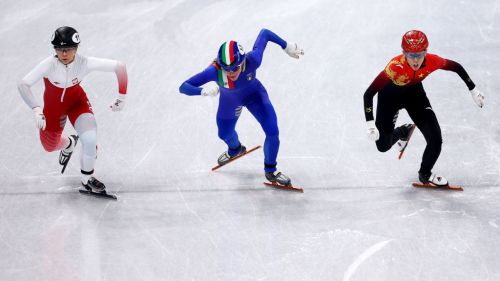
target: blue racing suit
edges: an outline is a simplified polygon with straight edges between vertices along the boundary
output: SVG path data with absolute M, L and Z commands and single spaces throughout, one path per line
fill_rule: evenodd
M 276 171 L 277 157 L 280 141 L 276 114 L 267 92 L 263 85 L 256 77 L 256 71 L 261 64 L 265 48 L 269 41 L 276 43 L 285 49 L 287 44 L 284 40 L 270 30 L 262 29 L 255 42 L 252 51 L 248 52 L 242 66 L 242 71 L 236 81 L 231 81 L 226 75 L 225 71 L 215 62 L 203 71 L 186 80 L 180 87 L 179 91 L 184 94 L 192 96 L 201 95 L 201 86 L 208 82 L 213 81 L 218 82 L 220 91 L 219 105 L 216 119 L 218 128 L 218 135 L 228 146 L 228 153 L 233 156 L 239 153 L 240 143 L 235 127 L 242 110 L 243 105 L 248 109 L 261 125 L 265 133 L 266 137 L 264 145 L 264 158 L 265 172 L 272 172 Z

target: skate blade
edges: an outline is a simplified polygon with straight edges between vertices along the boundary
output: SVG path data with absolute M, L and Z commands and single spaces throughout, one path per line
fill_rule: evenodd
M 289 191 L 291 191 L 303 193 L 304 191 L 303 189 L 299 187 L 295 187 L 291 185 L 286 186 L 278 183 L 266 182 L 262 183 L 267 186 L 272 187 L 278 189 Z
M 218 165 L 212 168 L 211 170 L 214 171 L 222 167 L 223 166 L 227 165 L 235 160 L 258 149 L 262 147 L 259 145 L 255 147 L 249 150 L 248 150 L 244 153 L 242 153 L 235 157 L 230 160 L 230 161 L 223 165 Z
M 88 189 L 79 189 L 79 192 L 82 194 L 96 197 L 101 198 L 116 200 L 118 200 L 117 199 L 116 195 L 112 194 L 109 194 L 105 192 L 101 193 L 99 193 L 87 190 Z
M 407 137 L 408 139 L 405 145 L 405 146 L 400 149 L 400 152 L 398 156 L 398 160 L 402 160 L 400 159 L 402 158 L 406 148 L 407 148 L 408 145 L 412 135 L 416 128 L 416 126 L 414 123 L 410 129 L 410 131 L 408 137 Z
M 463 188 L 460 186 L 455 186 L 451 185 L 445 186 L 437 186 L 433 184 L 411 183 L 413 187 L 422 188 L 428 188 L 439 189 L 448 190 L 463 191 Z
M 67 157 L 66 161 L 65 162 L 61 164 L 61 163 L 59 164 L 63 166 L 61 172 L 61 174 L 63 174 L 68 164 L 70 159 L 71 159 L 72 153 L 70 153 Z
M 68 156 L 64 156 L 66 157 L 65 162 L 64 160 L 62 164 L 61 161 L 61 156 L 59 159 L 59 164 L 63 166 L 61 172 L 61 174 L 63 174 L 69 162 L 74 151 L 74 149 Z M 75 136 L 74 140 L 75 142 L 75 149 L 79 139 L 79 136 Z M 62 154 L 62 151 L 61 152 Z

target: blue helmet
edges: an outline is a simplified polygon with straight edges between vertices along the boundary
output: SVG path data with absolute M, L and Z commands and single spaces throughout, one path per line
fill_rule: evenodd
M 220 67 L 226 71 L 232 72 L 236 70 L 243 63 L 245 59 L 245 53 L 242 46 L 235 41 L 225 41 L 219 49 L 217 59 L 217 63 Z

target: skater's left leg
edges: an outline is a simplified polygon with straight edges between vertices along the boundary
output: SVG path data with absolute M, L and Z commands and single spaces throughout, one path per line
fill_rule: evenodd
M 97 153 L 97 125 L 95 117 L 93 114 L 91 106 L 86 96 L 87 95 L 82 95 L 78 103 L 68 114 L 68 116 L 80 139 L 82 147 L 80 162 L 81 166 L 81 181 L 84 186 L 91 189 L 96 192 L 101 192 L 105 191 L 105 185 L 93 177 L 95 164 Z
M 82 150 L 80 162 L 81 164 L 81 172 L 82 176 L 81 181 L 84 186 L 91 189 L 96 192 L 103 192 L 105 189 L 105 185 L 93 177 L 96 158 L 97 156 L 97 124 L 94 115 L 90 113 L 83 113 L 75 120 L 74 126 L 80 138 L 82 146 Z
M 447 185 L 447 180 L 443 177 L 437 176 L 433 177 L 432 170 L 440 154 L 442 146 L 442 136 L 440 126 L 436 116 L 422 87 L 419 91 L 414 93 L 412 100 L 408 104 L 406 108 L 410 117 L 422 133 L 425 139 L 427 144 L 422 157 L 421 165 L 419 171 L 419 177 L 423 182 L 428 181 L 431 177 L 436 179 L 431 181 L 439 185 Z
M 77 118 L 74 125 L 75 129 L 79 135 L 82 146 L 81 158 L 80 160 L 82 173 L 92 174 L 94 170 L 95 163 L 97 154 L 97 126 L 95 118 L 93 114 L 89 113 L 84 113 Z
M 287 186 L 291 184 L 291 179 L 287 176 L 277 170 L 277 157 L 280 145 L 278 124 L 277 121 L 277 117 L 273 106 L 269 99 L 268 94 L 262 86 L 259 97 L 252 102 L 246 105 L 246 106 L 262 127 L 266 135 L 264 146 L 264 167 L 266 179 L 273 183 L 278 183 Z
M 218 129 L 218 137 L 222 140 L 227 144 L 228 148 L 228 152 L 230 156 L 234 156 L 240 153 L 241 149 L 241 144 L 237 133 L 235 128 L 238 118 L 226 119 L 217 117 L 216 121 Z
M 269 173 L 277 170 L 277 157 L 279 149 L 280 144 L 279 135 L 279 130 L 277 121 L 277 117 L 273 106 L 267 97 L 266 99 L 267 94 L 262 98 L 257 100 L 246 106 L 248 109 L 257 120 L 260 124 L 265 133 L 266 136 L 264 144 L 264 156 L 265 172 Z
M 436 116 L 431 107 L 427 107 L 424 111 L 419 113 L 410 115 L 415 122 L 416 125 L 422 133 L 427 143 L 427 144 L 422 157 L 422 160 L 419 172 L 421 174 L 431 174 L 432 169 L 437 161 L 441 151 L 442 145 L 442 136 L 440 127 Z

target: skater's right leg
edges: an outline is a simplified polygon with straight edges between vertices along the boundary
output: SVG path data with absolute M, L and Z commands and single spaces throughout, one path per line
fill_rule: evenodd
M 51 110 L 47 107 L 44 108 L 44 113 L 46 120 L 46 126 L 45 130 L 39 130 L 41 143 L 44 149 L 48 152 L 58 151 L 67 147 L 70 145 L 70 141 L 69 137 L 64 135 L 63 132 L 67 117 L 56 110 Z
M 50 152 L 57 151 L 66 148 L 70 145 L 70 138 L 62 134 L 62 129 L 57 131 L 50 131 L 50 130 L 46 128 L 45 130 L 40 130 L 40 137 L 41 143 L 46 152 Z
M 218 134 L 219 138 L 227 144 L 228 148 L 227 154 L 232 157 L 238 155 L 242 150 L 242 146 L 239 140 L 238 135 L 235 130 L 236 124 L 242 112 L 242 108 L 243 108 L 241 99 L 238 95 L 230 94 L 221 94 L 219 101 L 218 111 L 217 112 L 216 121 L 218 129 Z
M 59 164 L 63 166 L 62 173 L 64 171 L 78 140 L 78 137 L 73 135 L 68 137 L 68 136 L 63 135 L 63 130 L 67 119 L 67 115 L 62 115 L 61 111 L 56 109 L 54 110 L 49 110 L 49 107 L 44 108 L 46 119 L 47 125 L 45 130 L 40 130 L 40 138 L 42 145 L 46 151 L 50 152 L 60 150 L 59 160 Z
M 235 128 L 238 118 L 229 119 L 217 118 L 218 135 L 220 139 L 226 143 L 228 147 L 228 151 L 231 156 L 235 156 L 240 152 L 241 144 L 237 133 L 235 130 Z
M 400 139 L 405 136 L 405 131 L 400 127 L 394 129 L 401 107 L 402 107 L 400 97 L 403 90 L 399 87 L 389 85 L 380 91 L 378 97 L 376 117 L 375 123 L 380 135 L 379 139 L 376 142 L 377 149 L 381 152 L 385 152 L 391 149 L 392 146 Z
M 218 159 L 218 165 L 226 165 L 231 159 L 242 153 L 246 152 L 246 148 L 240 143 L 235 127 L 240 115 L 242 111 L 242 107 L 241 103 L 237 97 L 233 95 L 221 95 L 216 119 L 218 130 L 218 137 L 227 144 L 228 150 L 221 154 Z
M 219 138 L 223 140 L 227 144 L 228 150 L 221 154 L 218 159 L 218 164 L 223 165 L 227 164 L 231 159 L 242 153 L 246 152 L 246 147 L 241 144 L 239 140 L 237 132 L 235 130 L 235 126 L 238 119 L 237 118 L 229 119 L 217 118 L 218 134 Z

